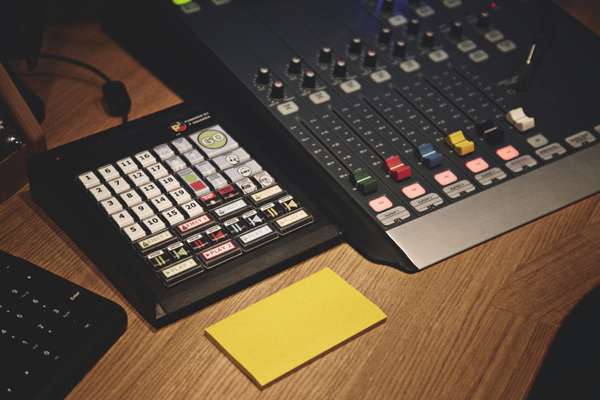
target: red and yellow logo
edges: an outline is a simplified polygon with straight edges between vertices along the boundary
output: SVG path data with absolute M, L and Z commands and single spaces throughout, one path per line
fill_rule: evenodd
M 188 125 L 184 123 L 180 122 L 177 122 L 171 125 L 171 129 L 176 133 L 182 133 L 188 130 Z

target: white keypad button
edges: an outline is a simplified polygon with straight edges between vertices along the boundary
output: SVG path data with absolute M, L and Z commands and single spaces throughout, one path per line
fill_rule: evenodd
M 317 105 L 325 103 L 330 101 L 331 99 L 330 95 L 326 92 L 326 91 L 322 90 L 316 92 L 309 95 L 309 99 L 315 104 Z
M 162 144 L 162 145 L 157 146 L 154 148 L 154 152 L 158 155 L 161 160 L 166 160 L 175 156 L 175 154 L 173 150 L 166 144 Z
M 405 25 L 408 22 L 406 17 L 405 16 L 400 14 L 400 15 L 393 16 L 388 19 L 389 24 L 394 27 L 397 27 Z
M 173 172 L 177 172 L 187 168 L 187 164 L 178 156 L 172 158 L 165 161 L 168 166 Z
M 516 45 L 513 41 L 509 40 L 503 40 L 497 44 L 497 48 L 501 51 L 505 53 L 515 50 L 517 46 Z
M 247 178 L 256 174 L 262 170 L 262 168 L 256 161 L 252 160 L 252 161 L 238 167 L 231 168 L 225 171 L 225 173 L 232 182 L 237 182 L 244 178 Z
M 245 178 L 235 183 L 244 194 L 249 194 L 254 192 L 258 189 L 254 182 L 250 179 L 249 178 Z
M 141 167 L 147 167 L 151 165 L 156 163 L 156 158 L 148 151 L 144 151 L 139 153 L 134 156 L 138 162 L 143 166 Z
M 285 116 L 295 113 L 299 111 L 299 107 L 296 103 L 292 101 L 288 101 L 277 106 L 277 111 L 278 109 L 279 113 Z
M 150 182 L 149 178 L 144 171 L 140 170 L 139 170 L 128 175 L 129 178 L 135 186 L 140 186 L 146 184 Z
M 176 224 L 185 220 L 185 218 L 181 212 L 176 208 L 172 208 L 162 213 L 162 215 L 170 226 L 172 226 Z
M 145 219 L 151 217 L 154 213 L 152 209 L 147 203 L 143 202 L 133 207 L 132 206 L 132 210 L 140 220 Z
M 230 137 L 221 126 L 217 125 L 212 127 L 191 135 L 189 138 L 192 142 L 199 146 L 202 151 L 210 158 L 213 158 L 217 156 L 231 152 L 238 147 L 237 142 Z
M 93 196 L 98 202 L 105 200 L 111 197 L 112 196 L 110 192 L 107 187 L 101 184 L 90 189 L 90 192 Z
M 477 50 L 475 51 L 474 51 L 469 54 L 469 58 L 474 62 L 476 63 L 480 63 L 489 59 L 489 57 L 488 53 L 483 50 Z
M 174 190 L 180 187 L 180 183 L 179 182 L 174 176 L 170 175 L 165 177 L 158 180 L 161 185 L 164 189 L 165 191 L 169 192 Z
M 228 181 L 220 174 L 217 174 L 219 173 L 206 177 L 206 179 L 215 190 L 218 190 L 228 185 Z
M 203 209 L 198 202 L 192 200 L 181 205 L 181 207 L 189 219 L 190 218 L 200 215 L 205 211 Z
M 458 7 L 462 5 L 462 0 L 443 0 L 443 4 L 448 8 L 452 9 Z
M 180 188 L 173 191 L 169 192 L 169 194 L 174 201 L 179 205 L 180 205 L 191 200 L 191 196 L 190 195 L 185 189 L 181 188 Z
M 429 54 L 429 58 L 434 62 L 438 63 L 446 60 L 450 57 L 446 51 L 439 49 L 441 50 L 436 50 L 430 53 Z
M 102 207 L 104 208 L 107 214 L 111 215 L 115 213 L 119 212 L 123 210 L 123 209 L 122 205 L 116 198 L 112 197 L 108 199 L 101 202 Z
M 246 162 L 250 160 L 250 156 L 243 148 L 239 148 L 231 153 L 222 156 L 216 157 L 213 161 L 221 170 L 225 170 L 232 167 L 239 165 Z
M 147 170 L 150 174 L 155 180 L 159 179 L 168 175 L 168 172 L 164 165 L 160 164 L 162 163 L 157 163 L 147 168 Z
M 457 44 L 457 48 L 463 53 L 467 53 L 477 48 L 477 45 L 471 40 L 467 39 L 462 41 Z
M 494 43 L 498 42 L 503 39 L 504 39 L 504 37 L 503 33 L 497 30 L 491 30 L 484 35 L 484 36 L 489 42 Z
M 550 142 L 549 141 L 543 134 L 537 134 L 527 139 L 527 141 L 532 147 L 537 149 L 546 145 Z
M 122 211 L 112 215 L 113 220 L 115 221 L 117 225 L 121 228 L 128 226 L 134 223 L 133 217 L 126 211 Z
M 89 172 L 82 174 L 78 177 L 80 181 L 84 186 L 87 189 L 100 184 L 100 181 L 96 175 L 92 172 Z
M 424 18 L 431 16 L 435 14 L 435 11 L 431 6 L 427 5 L 423 5 L 425 6 L 418 7 L 415 11 L 415 12 L 419 17 Z
M 106 165 L 98 169 L 98 171 L 105 181 L 109 181 L 113 179 L 118 178 L 120 175 L 116 168 L 114 166 L 110 165 Z
M 108 183 L 115 193 L 119 194 L 124 192 L 130 189 L 130 185 L 129 184 L 125 179 L 121 178 L 117 178 L 110 181 Z
M 130 208 L 142 202 L 142 198 L 139 195 L 135 190 L 131 190 L 121 195 L 121 198 L 129 208 Z
M 128 157 L 118 161 L 117 164 L 120 170 L 121 170 L 123 174 L 128 174 L 133 172 L 137 170 L 138 168 L 137 164 L 135 162 L 131 157 Z
M 379 84 L 390 80 L 391 76 L 389 72 L 385 70 L 378 70 L 380 71 L 373 72 L 370 76 L 371 78 L 374 82 Z
M 156 186 L 156 184 L 152 182 L 147 184 L 140 187 L 140 190 L 144 196 L 148 199 L 150 199 L 160 195 L 161 194 L 161 190 Z
M 420 65 L 417 61 L 413 60 L 408 60 L 403 62 L 399 65 L 402 70 L 406 73 L 411 73 L 416 71 L 420 69 Z
M 355 80 L 350 80 L 340 84 L 340 88 L 347 94 L 349 94 L 361 90 L 362 88 L 361 84 L 357 81 Z
M 131 225 L 124 228 L 123 227 L 123 231 L 126 235 L 132 242 L 140 239 L 146 236 L 146 234 L 142 227 L 139 224 L 135 223 Z
M 255 177 L 252 177 L 264 188 L 270 186 L 275 183 L 275 179 L 267 172 L 263 171 L 253 176 Z
M 172 207 L 172 203 L 166 195 L 162 195 L 155 197 L 150 200 L 151 204 L 155 207 L 158 212 L 160 212 Z
M 204 177 L 215 174 L 217 172 L 215 167 L 209 162 L 208 161 L 203 163 L 202 163 L 195 166 L 196 170 Z
M 183 154 L 183 157 L 187 160 L 190 165 L 195 165 L 203 161 L 204 161 L 204 157 L 202 155 L 198 150 L 195 149 L 190 151 Z
M 151 217 L 143 220 L 143 223 L 150 233 L 155 233 L 160 231 L 166 228 L 165 224 L 162 220 L 162 219 L 157 216 L 153 216 Z
M 193 146 L 192 145 L 186 138 L 182 137 L 172 141 L 171 143 L 175 148 L 178 152 L 182 154 L 187 152 L 193 150 Z

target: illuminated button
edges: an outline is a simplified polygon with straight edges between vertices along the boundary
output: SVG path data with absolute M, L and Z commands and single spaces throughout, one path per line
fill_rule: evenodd
M 515 50 L 517 46 L 516 45 L 513 41 L 509 40 L 504 40 L 500 42 L 496 45 L 496 46 L 500 51 L 506 53 Z
M 299 107 L 296 103 L 292 101 L 288 101 L 277 106 L 277 110 L 284 116 L 289 115 L 295 113 L 299 111 Z
M 521 132 L 524 132 L 534 128 L 535 126 L 535 119 L 526 115 L 522 107 L 520 107 L 512 110 L 507 113 L 506 118 L 515 128 Z
M 214 222 L 213 218 L 207 214 L 203 214 L 203 215 L 187 221 L 177 226 L 177 230 L 179 234 L 183 235 L 191 233 L 196 231 Z
M 354 80 L 350 80 L 341 84 L 340 87 L 346 94 L 348 94 L 361 90 L 362 86 L 361 85 L 358 81 Z
M 446 186 L 451 184 L 457 181 L 458 179 L 455 174 L 451 171 L 450 170 L 446 170 L 435 175 L 434 178 L 441 186 Z
M 431 6 L 427 5 L 423 5 L 425 6 L 418 7 L 415 11 L 415 12 L 419 17 L 424 18 L 431 16 L 435 14 L 435 11 Z
M 178 174 L 183 179 L 186 184 L 194 193 L 196 197 L 201 196 L 210 192 L 210 189 L 205 182 L 203 182 L 197 174 L 191 169 L 185 169 Z
M 443 0 L 443 4 L 448 8 L 451 9 L 458 7 L 462 5 L 462 0 Z
M 507 161 L 511 160 L 519 156 L 520 152 L 511 145 L 510 145 L 503 147 L 496 150 L 496 153 L 502 160 Z
M 385 70 L 378 70 L 380 71 L 373 72 L 370 76 L 372 80 L 376 83 L 382 83 L 390 80 L 391 79 L 391 75 Z
M 446 139 L 447 143 L 458 155 L 463 156 L 467 155 L 475 151 L 475 143 L 465 138 L 464 133 L 460 130 L 448 135 Z
M 406 73 L 411 73 L 416 71 L 420 69 L 420 64 L 415 60 L 408 60 L 399 64 L 400 68 Z
M 309 99 L 315 104 L 317 105 L 325 103 L 330 101 L 331 99 L 330 95 L 326 92 L 326 91 L 322 90 L 316 92 L 309 95 Z
M 389 157 L 385 160 L 386 170 L 393 178 L 394 180 L 398 182 L 408 178 L 412 175 L 412 169 L 410 166 L 406 165 L 401 161 L 400 156 L 395 155 Z
M 386 210 L 392 208 L 393 204 L 385 195 L 380 197 L 379 197 L 370 201 L 369 200 L 369 205 L 372 210 L 378 213 Z
M 406 17 L 400 14 L 389 18 L 388 21 L 391 26 L 396 27 L 402 26 L 404 25 L 408 22 Z
M 182 242 L 178 242 L 166 247 L 166 251 L 171 258 L 175 261 L 186 259 L 193 255 L 185 246 Z
M 457 44 L 457 48 L 463 53 L 467 53 L 477 48 L 477 45 L 471 40 L 467 39 L 462 41 Z
M 434 62 L 438 63 L 446 60 L 450 57 L 446 51 L 440 49 L 432 52 L 428 55 L 430 59 Z
M 357 188 L 362 194 L 369 194 L 377 191 L 378 185 L 377 180 L 372 177 L 369 172 L 362 169 L 356 169 L 352 174 L 352 180 L 354 184 Z
M 489 59 L 489 57 L 488 53 L 483 50 L 477 50 L 475 51 L 474 51 L 469 54 L 469 58 L 474 62 L 476 63 L 480 63 Z
M 484 36 L 486 40 L 492 43 L 494 43 L 498 42 L 503 39 L 504 39 L 504 34 L 501 32 L 497 30 L 489 30 Z
M 405 196 L 410 199 L 414 199 L 423 195 L 427 192 L 426 191 L 419 183 L 415 183 L 413 184 L 402 188 L 402 191 Z
M 431 143 L 426 143 L 418 146 L 419 160 L 429 168 L 434 168 L 442 164 L 442 157 L 440 153 L 436 151 Z
M 483 158 L 479 157 L 468 162 L 464 165 L 473 173 L 478 173 L 485 170 L 489 168 L 488 164 Z

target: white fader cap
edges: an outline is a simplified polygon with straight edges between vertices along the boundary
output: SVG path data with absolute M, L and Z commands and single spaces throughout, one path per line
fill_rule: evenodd
M 526 115 L 522 107 L 519 107 L 508 112 L 506 116 L 507 120 L 518 130 L 521 132 L 524 132 L 534 128 L 535 126 L 535 119 Z

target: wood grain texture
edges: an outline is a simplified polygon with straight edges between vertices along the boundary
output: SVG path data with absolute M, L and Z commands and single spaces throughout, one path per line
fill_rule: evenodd
M 0 206 L 0 248 L 27 259 L 121 304 L 129 314 L 128 331 L 71 393 L 69 399 L 487 399 L 519 399 L 525 397 L 560 322 L 579 298 L 600 281 L 600 195 L 594 196 L 456 256 L 416 275 L 407 275 L 393 269 L 367 262 L 345 243 L 251 287 L 159 331 L 153 331 L 90 262 L 33 202 L 26 188 Z M 387 312 L 389 321 L 261 391 L 208 341 L 203 332 L 205 327 L 325 267 L 330 267 Z M 45 61 L 35 73 L 28 73 L 27 80 L 48 102 L 48 119 L 44 124 L 50 148 L 121 123 L 117 118 L 107 118 L 100 104 L 100 82 L 83 71 Z M 179 99 L 93 25 L 74 25 L 50 29 L 47 50 L 78 57 L 102 68 L 112 77 L 124 80 L 133 98 L 133 119 L 178 103 Z

